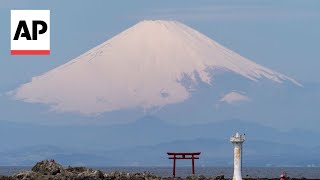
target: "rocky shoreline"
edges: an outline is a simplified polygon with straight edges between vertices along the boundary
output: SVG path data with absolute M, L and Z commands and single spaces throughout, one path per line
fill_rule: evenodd
M 196 176 L 191 176 L 182 178 L 180 177 L 173 178 L 171 177 L 162 177 L 148 173 L 134 173 L 116 172 L 106 173 L 99 170 L 94 170 L 89 168 L 81 167 L 70 167 L 64 168 L 59 164 L 53 161 L 46 160 L 37 163 L 32 169 L 31 171 L 25 171 L 17 173 L 11 176 L 0 176 L 0 180 L 223 180 L 225 179 L 223 175 L 214 177 Z M 243 180 L 255 180 L 253 179 L 262 180 L 277 180 L 279 179 L 258 178 L 260 179 L 248 177 Z M 293 178 L 291 180 L 306 180 L 306 178 L 299 179 Z

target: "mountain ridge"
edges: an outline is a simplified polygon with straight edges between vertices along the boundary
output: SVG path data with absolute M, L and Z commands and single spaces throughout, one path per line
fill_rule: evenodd
M 233 160 L 233 151 L 232 144 L 228 140 L 222 140 L 211 138 L 197 138 L 189 140 L 176 140 L 153 145 L 137 146 L 124 149 L 118 149 L 105 151 L 83 152 L 79 152 L 76 150 L 64 150 L 52 145 L 48 146 L 42 145 L 26 147 L 9 151 L 0 152 L 2 165 L 11 166 L 28 166 L 32 165 L 36 162 L 45 159 L 54 159 L 60 162 L 64 165 L 99 166 L 115 167 L 116 166 L 170 166 L 172 162 L 168 160 L 166 152 L 171 151 L 198 151 L 202 152 L 198 163 L 202 166 L 210 166 L 225 167 L 232 166 Z M 317 148 L 313 148 L 289 144 L 283 144 L 266 141 L 250 140 L 245 142 L 243 147 L 244 163 L 248 167 L 256 166 L 263 167 L 289 167 L 294 167 L 298 166 L 302 167 L 306 167 L 311 165 L 316 166 L 320 166 L 319 161 L 319 152 Z M 182 164 L 189 164 L 187 163 L 182 162 Z

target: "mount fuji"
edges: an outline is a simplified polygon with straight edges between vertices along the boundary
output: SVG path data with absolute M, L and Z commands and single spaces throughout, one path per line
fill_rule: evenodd
M 147 112 L 157 108 L 157 112 L 166 110 L 164 117 L 173 113 L 190 111 L 191 106 L 207 111 L 218 111 L 225 106 L 236 106 L 255 102 L 263 96 L 269 100 L 271 93 L 280 90 L 269 91 L 266 87 L 277 87 L 286 84 L 296 87 L 303 86 L 294 79 L 253 62 L 221 45 L 203 34 L 179 22 L 174 21 L 152 20 L 142 21 L 112 38 L 67 63 L 34 78 L 28 83 L 11 92 L 16 99 L 31 103 L 40 103 L 49 105 L 52 110 L 59 112 L 76 112 L 89 115 L 123 110 L 138 109 Z M 176 110 L 180 103 L 183 110 Z M 198 114 L 204 114 L 200 110 Z M 194 117 L 198 113 L 194 112 Z

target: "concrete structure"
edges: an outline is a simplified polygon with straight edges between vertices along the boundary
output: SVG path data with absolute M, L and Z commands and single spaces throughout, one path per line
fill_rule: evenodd
M 242 180 L 242 173 L 241 175 L 242 167 L 242 145 L 245 140 L 245 136 L 237 132 L 237 133 L 230 138 L 230 141 L 233 143 L 234 147 L 234 169 L 233 180 Z

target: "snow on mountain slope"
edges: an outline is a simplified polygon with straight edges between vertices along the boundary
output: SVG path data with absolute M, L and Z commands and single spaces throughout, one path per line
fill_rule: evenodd
M 297 85 L 301 85 L 293 79 L 257 64 L 224 47 L 202 34 L 185 25 L 175 21 L 142 21 L 107 41 L 65 64 L 37 77 L 32 78 L 31 82 L 23 85 L 14 92 L 15 98 L 27 102 L 49 104 L 53 110 L 65 112 L 78 112 L 86 114 L 92 114 L 136 107 L 146 109 L 184 101 L 190 97 L 190 92 L 180 81 L 187 76 L 195 83 L 200 80 L 205 83 L 210 84 L 214 78 L 214 70 L 218 69 L 235 73 L 253 81 L 265 78 L 280 83 L 284 81 L 290 81 Z
M 247 102 L 251 100 L 250 98 L 238 92 L 233 92 L 235 91 L 231 92 L 223 96 L 220 100 L 220 102 L 229 103 L 227 104 L 232 104 L 240 102 Z

